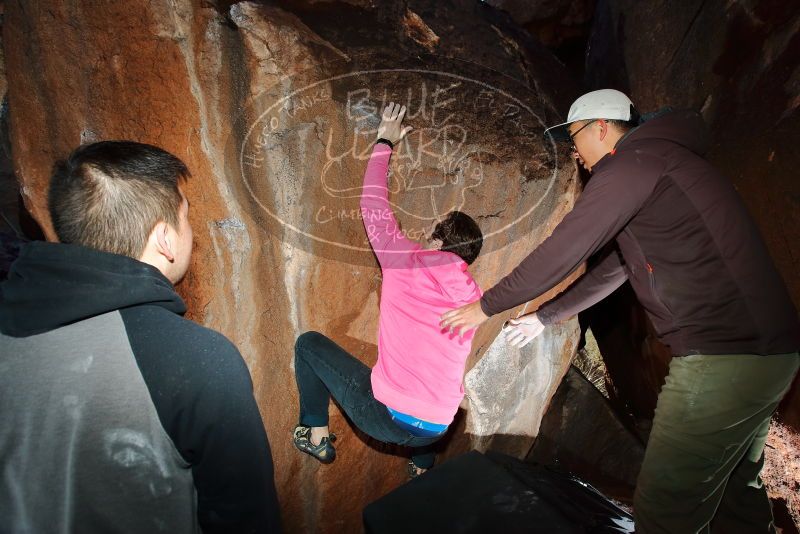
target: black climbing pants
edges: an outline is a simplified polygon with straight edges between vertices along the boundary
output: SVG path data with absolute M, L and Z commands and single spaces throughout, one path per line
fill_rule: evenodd
M 314 427 L 327 426 L 329 400 L 333 397 L 355 426 L 374 439 L 412 448 L 412 459 L 418 467 L 426 469 L 432 467 L 436 453 L 428 446 L 445 436 L 425 437 L 415 436 L 395 424 L 385 405 L 376 400 L 372 392 L 370 368 L 325 336 L 316 332 L 306 332 L 299 337 L 295 346 L 295 371 L 300 399 L 300 424 Z

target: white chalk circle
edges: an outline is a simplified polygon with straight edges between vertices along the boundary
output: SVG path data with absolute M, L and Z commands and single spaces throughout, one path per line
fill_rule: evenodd
M 529 106 L 507 91 L 475 79 L 439 70 L 413 69 L 376 69 L 351 72 L 315 81 L 272 101 L 248 127 L 238 152 L 242 181 L 254 203 L 283 228 L 311 240 L 351 251 L 370 252 L 370 243 L 352 244 L 353 235 L 343 236 L 341 242 L 320 234 L 327 223 L 361 225 L 357 199 L 361 190 L 361 179 L 368 160 L 383 105 L 391 99 L 384 94 L 372 94 L 366 81 L 371 77 L 380 78 L 379 88 L 391 79 L 402 88 L 402 77 L 409 76 L 421 88 L 418 95 L 408 92 L 406 122 L 414 125 L 414 131 L 395 150 L 389 184 L 392 193 L 426 200 L 392 205 L 395 214 L 409 219 L 432 221 L 454 209 L 475 213 L 469 198 L 485 198 L 495 194 L 484 176 L 484 163 L 491 160 L 496 166 L 500 158 L 471 136 L 484 125 L 451 120 L 464 106 L 473 106 L 472 113 L 485 104 L 497 120 L 509 121 L 524 136 L 540 136 L 545 127 L 543 120 Z M 528 208 L 505 224 L 484 233 L 484 248 L 494 236 L 505 232 L 533 213 L 552 190 L 558 175 L 558 157 L 555 144 L 550 140 L 543 158 L 519 155 L 531 158 L 548 181 L 538 198 L 526 200 Z M 306 206 L 310 186 L 334 203 L 331 208 L 322 202 L 311 214 Z M 343 92 L 348 82 L 352 84 L 341 113 L 334 113 L 336 124 L 330 124 L 332 106 L 342 108 L 342 102 L 333 98 Z M 340 169 L 348 167 L 361 169 L 358 176 L 342 176 Z M 296 150 L 306 155 L 320 153 L 313 161 L 301 161 Z M 420 240 L 423 233 L 409 230 L 409 239 Z M 331 138 L 336 127 L 348 135 Z M 478 95 L 469 102 L 464 101 L 464 94 Z M 287 87 L 291 79 L 285 79 L 278 86 Z M 315 169 L 316 174 L 309 179 L 309 169 Z M 429 81 L 434 89 L 426 92 Z M 487 71 L 488 75 L 498 77 L 497 73 Z M 424 211 L 410 206 L 425 206 Z M 442 196 L 450 200 L 444 206 Z

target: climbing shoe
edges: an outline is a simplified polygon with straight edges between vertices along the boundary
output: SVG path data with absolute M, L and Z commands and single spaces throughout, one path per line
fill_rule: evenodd
M 406 467 L 407 474 L 410 479 L 414 479 L 423 474 L 428 470 L 419 471 L 420 468 L 413 462 L 414 461 L 410 459 Z
M 322 463 L 327 464 L 331 463 L 335 460 L 336 452 L 332 444 L 336 439 L 335 434 L 330 433 L 328 437 L 322 438 L 319 445 L 313 445 L 311 441 L 311 427 L 303 425 L 299 425 L 294 429 L 293 436 L 293 440 L 294 444 L 299 450 L 312 456 Z

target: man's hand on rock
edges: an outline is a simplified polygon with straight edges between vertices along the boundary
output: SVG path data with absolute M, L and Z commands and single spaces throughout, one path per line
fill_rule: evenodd
M 538 318 L 536 314 L 533 313 L 516 319 L 512 319 L 502 328 L 507 340 L 511 345 L 519 348 L 523 347 L 542 333 L 545 327 Z
M 378 128 L 378 138 L 386 139 L 394 145 L 406 136 L 413 128 L 409 126 L 402 128 L 402 122 L 406 111 L 406 107 L 390 102 L 383 111 L 381 123 Z
M 447 312 L 441 315 L 441 319 L 440 326 L 444 329 L 448 329 L 452 332 L 456 333 L 462 337 L 470 330 L 478 326 L 488 319 L 488 318 L 482 310 L 480 304 L 480 300 Z

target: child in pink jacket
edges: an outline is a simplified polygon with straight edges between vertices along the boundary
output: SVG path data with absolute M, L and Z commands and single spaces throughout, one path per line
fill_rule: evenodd
M 482 244 L 482 235 L 476 223 L 464 213 L 453 211 L 437 224 L 426 247 L 407 239 L 401 232 L 388 201 L 387 171 L 394 144 L 401 140 L 411 128 L 401 128 L 405 107 L 390 103 L 384 111 L 375 146 L 365 172 L 361 203 L 361 210 L 368 238 L 381 266 L 383 278 L 380 311 L 377 364 L 371 369 L 319 332 L 306 332 L 298 338 L 295 348 L 295 370 L 300 398 L 300 419 L 293 438 L 296 447 L 326 464 L 335 460 L 334 435 L 328 432 L 328 406 L 331 395 L 359 429 L 379 441 L 412 447 L 413 451 L 408 473 L 413 476 L 433 466 L 434 454 L 428 446 L 443 436 L 452 420 L 464 395 L 463 377 L 466 360 L 470 352 L 472 332 L 462 338 L 439 327 L 439 317 L 444 311 L 477 301 L 483 294 L 466 267 L 478 257 Z

